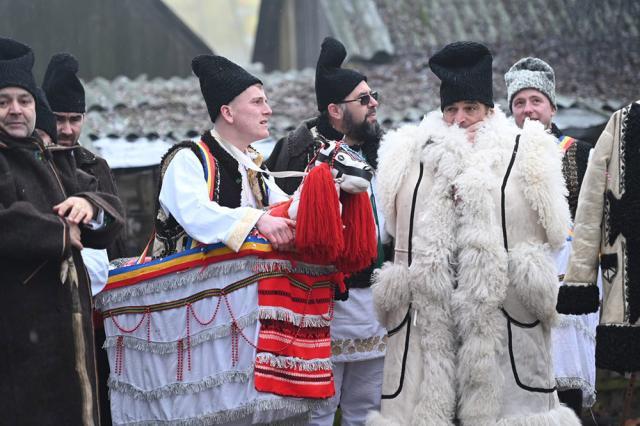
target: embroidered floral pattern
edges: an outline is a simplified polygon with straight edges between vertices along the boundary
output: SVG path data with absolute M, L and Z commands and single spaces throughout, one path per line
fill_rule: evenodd
M 343 339 L 332 340 L 331 344 L 332 348 L 332 356 L 348 355 L 357 353 L 378 352 L 384 353 L 387 345 L 388 336 L 375 336 L 367 338 Z

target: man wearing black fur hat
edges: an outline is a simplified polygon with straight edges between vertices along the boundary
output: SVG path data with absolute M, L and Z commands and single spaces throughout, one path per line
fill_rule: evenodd
M 366 76 L 354 70 L 341 67 L 346 55 L 345 47 L 338 40 L 328 37 L 323 41 L 317 65 L 315 87 L 319 117 L 302 123 L 295 131 L 278 142 L 267 163 L 270 170 L 278 171 L 291 170 L 304 170 L 322 144 L 334 140 L 341 140 L 365 158 L 373 168 L 377 168 L 377 151 L 383 132 L 376 118 L 378 95 L 368 85 Z M 362 424 L 368 411 L 379 408 L 383 361 L 385 351 L 386 331 L 375 319 L 370 287 L 372 270 L 383 262 L 383 243 L 388 243 L 389 237 L 384 230 L 384 219 L 372 202 L 379 226 L 379 260 L 365 270 L 348 278 L 346 282 L 349 289 L 348 300 L 336 304 L 331 329 L 333 369 L 336 391 L 328 406 L 320 408 L 313 413 L 310 425 L 332 425 L 336 409 L 340 404 L 343 424 Z M 300 183 L 300 178 L 276 179 L 281 188 L 292 194 Z M 375 193 L 376 182 L 374 177 L 371 190 Z M 370 192 L 373 201 L 375 196 Z
M 441 110 L 428 113 L 419 125 L 407 125 L 384 136 L 379 153 L 380 204 L 396 241 L 394 263 L 386 263 L 375 276 L 374 301 L 382 322 L 391 332 L 385 362 L 382 409 L 368 416 L 368 425 L 432 424 L 491 425 L 580 425 L 573 411 L 558 402 L 551 359 L 550 328 L 556 318 L 557 276 L 550 248 L 559 248 L 564 243 L 569 217 L 560 160 L 553 135 L 549 135 L 539 122 L 527 122 L 521 130 L 492 103 L 492 55 L 485 46 L 472 42 L 456 42 L 446 46 L 429 59 L 430 68 L 440 80 Z
M 184 250 L 189 239 L 194 239 L 203 243 L 223 242 L 229 247 L 237 251 L 254 226 L 278 249 L 288 248 L 293 240 L 294 221 L 265 214 L 263 208 L 289 198 L 276 186 L 274 181 L 255 169 L 262 165 L 262 156 L 250 146 L 252 142 L 269 137 L 268 122 L 272 113 L 261 81 L 222 56 L 201 55 L 192 60 L 193 71 L 199 77 L 201 88 L 214 128 L 201 136 L 215 160 L 216 186 L 213 200 L 203 191 L 206 182 L 202 181 L 202 167 L 196 144 L 188 141 L 173 147 L 164 157 L 161 164 L 162 183 L 159 195 L 160 206 L 156 220 L 156 239 L 154 245 L 154 256 L 164 256 Z M 192 208 L 204 209 L 198 217 L 192 215 Z M 200 174 L 194 174 L 193 169 L 196 164 Z
M 75 162 L 67 149 L 46 148 L 34 129 L 37 118 L 35 104 L 37 89 L 31 70 L 34 60 L 32 49 L 13 40 L 0 38 L 0 177 L 0 236 L 0 266 L 3 284 L 0 320 L 3 349 L 0 353 L 0 417 L 5 424 L 99 424 L 93 338 L 91 322 L 91 293 L 80 251 L 86 246 L 101 249 L 111 243 L 123 226 L 122 209 L 118 199 L 110 194 L 93 192 L 98 187 L 94 178 L 76 169 Z
M 290 198 L 276 186 L 274 180 L 262 173 L 262 159 L 259 153 L 251 147 L 251 143 L 269 136 L 268 122 L 272 112 L 260 80 L 223 56 L 201 55 L 192 60 L 192 69 L 199 80 L 202 93 L 214 128 L 205 132 L 197 143 L 189 140 L 175 145 L 166 153 L 161 162 L 161 179 L 155 225 L 156 233 L 153 249 L 154 257 L 163 257 L 191 249 L 197 244 L 223 243 L 232 250 L 238 251 L 255 227 L 277 250 L 285 250 L 293 244 L 295 222 L 289 219 L 269 215 L 264 208 Z M 233 333 L 214 337 L 206 346 L 218 354 L 225 354 L 207 364 L 207 368 L 214 368 L 213 385 L 204 384 L 189 392 L 193 397 L 194 404 L 178 411 L 190 419 L 204 419 L 212 423 L 252 424 L 279 421 L 306 414 L 317 401 L 301 398 L 287 398 L 271 393 L 262 393 L 255 390 L 253 369 L 256 349 L 242 342 L 233 363 L 227 361 L 230 348 L 234 348 Z M 256 291 L 254 287 L 239 286 L 224 296 L 230 315 L 243 313 Z M 244 315 L 243 335 L 251 336 L 258 328 L 257 318 Z M 202 412 L 197 400 L 209 395 L 224 395 L 208 399 L 206 412 Z M 126 413 L 118 413 L 119 419 L 126 419 Z
M 79 168 L 97 179 L 100 190 L 118 196 L 118 192 L 112 172 L 105 160 L 78 144 L 85 117 L 85 94 L 83 85 L 77 75 L 79 64 L 73 55 L 66 53 L 60 53 L 52 56 L 45 73 L 42 86 L 50 106 L 56 117 L 57 125 L 57 144 L 69 147 L 75 147 L 74 154 Z M 108 248 L 108 255 L 110 259 L 125 257 L 127 253 L 123 234 Z
M 83 85 L 77 75 L 79 68 L 78 62 L 73 55 L 66 53 L 59 53 L 52 56 L 45 73 L 42 86 L 50 106 L 55 116 L 57 133 L 56 142 L 59 146 L 72 147 L 78 168 L 89 174 L 97 179 L 99 190 L 118 196 L 118 190 L 111 170 L 107 161 L 78 144 L 84 122 L 85 116 L 85 94 Z M 89 271 L 93 288 L 102 289 L 106 283 L 104 272 L 108 265 L 109 259 L 116 259 L 126 256 L 126 247 L 123 232 L 105 252 L 94 250 L 84 250 L 82 254 Z M 110 408 L 108 398 L 108 389 L 106 384 L 109 376 L 109 367 L 107 355 L 102 347 L 105 338 L 103 323 L 96 322 L 95 336 L 98 374 L 101 400 L 100 404 L 101 416 L 104 422 L 110 423 Z

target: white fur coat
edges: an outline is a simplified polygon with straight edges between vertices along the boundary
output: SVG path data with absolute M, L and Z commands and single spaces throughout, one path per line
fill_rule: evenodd
M 450 425 L 457 418 L 464 425 L 579 425 L 579 421 L 568 408 L 560 406 L 553 388 L 555 384 L 551 362 L 549 329 L 556 317 L 557 277 L 549 248 L 561 247 L 570 220 L 561 168 L 561 156 L 552 137 L 538 123 L 528 123 L 522 132 L 514 164 L 505 188 L 505 217 L 508 251 L 504 248 L 501 207 L 501 188 L 519 130 L 496 108 L 479 130 L 474 145 L 468 142 L 463 129 L 445 124 L 439 111 L 429 113 L 418 126 L 410 125 L 389 133 L 382 141 L 379 157 L 380 204 L 388 221 L 389 230 L 396 238 L 394 263 L 388 263 L 378 273 L 373 288 L 376 307 L 383 324 L 391 331 L 402 322 L 410 306 L 408 323 L 390 337 L 385 364 L 383 394 L 398 394 L 382 401 L 381 411 L 369 414 L 368 424 Z M 412 238 L 409 242 L 411 206 L 415 198 Z

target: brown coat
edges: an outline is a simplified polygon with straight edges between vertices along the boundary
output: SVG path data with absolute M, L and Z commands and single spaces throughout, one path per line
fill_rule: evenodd
M 83 197 L 104 210 L 106 226 L 96 231 L 82 228 L 82 241 L 85 246 L 100 249 L 108 246 L 122 227 L 121 206 L 117 198 L 108 194 L 92 192 L 96 187 L 95 179 L 76 170 L 75 162 L 68 149 L 45 150 L 41 142 L 34 138 L 15 139 L 0 132 L 0 249 L 0 261 L 2 292 L 0 315 L 0 378 L 0 419 L 7 424 L 98 424 L 93 335 L 91 321 L 91 295 L 87 275 L 79 252 L 70 245 L 68 224 L 52 212 L 52 207 L 72 195 Z M 61 281 L 61 265 L 69 256 L 73 258 L 78 278 L 77 285 Z

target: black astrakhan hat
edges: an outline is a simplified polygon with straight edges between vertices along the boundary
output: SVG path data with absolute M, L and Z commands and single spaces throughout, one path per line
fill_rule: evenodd
M 323 42 L 317 64 L 316 71 L 315 87 L 318 110 L 322 112 L 327 109 L 329 103 L 338 103 L 346 98 L 360 82 L 368 80 L 366 76 L 354 70 L 340 68 L 346 56 L 346 50 L 343 44 L 334 38 L 326 37 Z
M 31 93 L 34 98 L 36 97 L 36 90 L 37 86 L 32 73 L 32 69 L 34 62 L 34 54 L 30 47 L 11 39 L 5 38 L 0 38 L 0 89 L 8 87 L 19 87 Z
M 35 97 L 36 105 L 36 119 L 35 128 L 46 132 L 50 137 L 53 143 L 57 143 L 57 125 L 56 118 L 50 107 L 45 94 L 41 88 L 37 88 Z
M 79 65 L 77 60 L 73 55 L 66 53 L 59 53 L 52 56 L 44 76 L 42 88 L 45 92 L 51 108 L 55 112 L 85 113 L 85 93 L 82 84 L 77 76 Z
M 249 73 L 241 67 L 222 56 L 210 55 L 201 55 L 194 58 L 191 65 L 194 73 L 199 78 L 201 90 L 212 122 L 215 122 L 220 112 L 220 108 L 224 105 L 228 105 L 231 101 L 249 87 L 256 84 L 262 84 L 261 80 Z
M 440 94 L 442 111 L 447 106 L 459 101 L 467 100 L 480 102 L 490 107 L 494 107 L 492 85 L 492 55 L 486 46 L 475 42 L 456 42 L 446 46 L 429 59 L 429 66 L 434 73 L 441 81 Z

